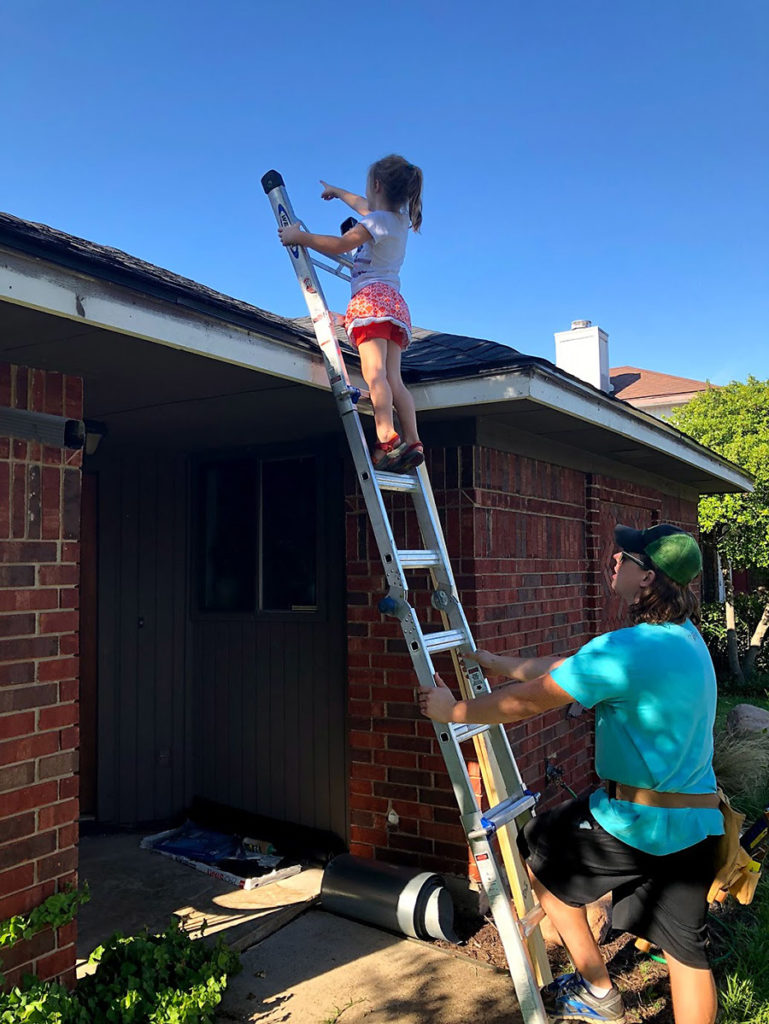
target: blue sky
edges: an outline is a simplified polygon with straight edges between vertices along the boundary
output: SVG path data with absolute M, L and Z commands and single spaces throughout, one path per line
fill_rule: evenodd
M 154 0 L 121 4 L 105 0 L 6 0 L 3 7 L 1 210 L 117 248 L 282 315 L 303 315 L 302 299 L 287 258 L 277 244 L 273 216 L 259 184 L 262 173 L 273 167 L 282 172 L 298 215 L 315 231 L 336 232 L 347 208 L 320 200 L 318 178 L 362 192 L 368 163 L 393 150 L 424 167 L 425 183 L 423 233 L 411 238 L 401 281 L 415 324 L 492 339 L 552 359 L 553 333 L 586 318 L 608 330 L 612 366 L 628 364 L 722 383 L 752 375 L 769 379 L 768 196 L 769 5 L 761 0 L 509 0 L 470 4 L 444 0 L 389 0 L 387 5 Z M 329 278 L 326 295 L 337 310 L 346 304 L 346 286 Z

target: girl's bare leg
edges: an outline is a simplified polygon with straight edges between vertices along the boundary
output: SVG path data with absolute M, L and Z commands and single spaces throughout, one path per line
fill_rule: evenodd
M 403 382 L 401 375 L 401 347 L 396 343 L 391 341 L 387 343 L 386 364 L 386 374 L 396 411 L 397 411 L 404 441 L 410 445 L 419 441 L 414 402 L 413 398 Z
M 388 340 L 381 338 L 370 338 L 360 344 L 358 350 L 361 361 L 362 374 L 369 390 L 374 411 L 375 424 L 377 437 L 380 442 L 388 442 L 395 433 L 393 422 L 393 396 L 388 377 L 387 367 L 388 349 Z

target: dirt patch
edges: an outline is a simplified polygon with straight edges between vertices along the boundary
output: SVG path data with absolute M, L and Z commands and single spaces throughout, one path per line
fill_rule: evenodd
M 612 931 L 602 949 L 611 977 L 622 993 L 626 1008 L 625 1024 L 674 1024 L 667 967 L 636 949 L 634 935 Z M 455 929 L 462 943 L 458 946 L 438 941 L 436 945 L 455 955 L 461 955 L 506 973 L 508 968 L 502 944 L 493 921 L 461 916 L 455 920 Z M 552 971 L 555 976 L 573 969 L 563 947 L 548 943 L 547 949 Z M 724 951 L 721 947 L 723 932 L 718 926 L 717 919 L 723 913 L 720 908 L 711 908 L 716 920 L 711 928 L 712 957 L 716 961 Z M 660 950 L 651 950 L 654 955 L 661 956 Z

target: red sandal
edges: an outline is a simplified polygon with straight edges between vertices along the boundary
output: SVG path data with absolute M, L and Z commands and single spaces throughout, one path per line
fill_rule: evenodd
M 394 434 L 392 438 L 388 441 L 384 442 L 377 441 L 372 449 L 372 462 L 375 470 L 380 471 L 391 471 L 395 465 L 400 463 L 406 447 L 398 434 Z M 375 453 L 381 453 L 379 458 L 374 458 Z
M 424 461 L 424 448 L 422 442 L 416 442 L 412 444 L 404 447 L 400 457 L 394 469 L 395 473 L 404 473 L 421 465 Z

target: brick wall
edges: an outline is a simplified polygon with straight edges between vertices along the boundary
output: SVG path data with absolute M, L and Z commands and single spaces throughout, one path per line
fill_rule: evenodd
M 486 448 L 465 446 L 431 451 L 428 465 L 464 610 L 479 646 L 531 656 L 573 652 L 597 632 L 623 625 L 620 606 L 609 587 L 614 522 L 643 525 L 663 519 L 693 529 L 697 506 L 638 486 Z M 467 851 L 442 757 L 437 750 L 432 726 L 417 713 L 414 696 L 415 679 L 397 621 L 382 618 L 376 607 L 385 586 L 379 556 L 352 474 L 347 483 L 348 659 L 351 767 L 350 790 L 350 850 L 357 855 L 419 865 L 432 870 L 467 872 Z M 513 750 L 527 785 L 543 793 L 542 807 L 561 801 L 564 791 L 545 784 L 545 759 L 555 760 L 570 787 L 579 793 L 593 783 L 593 714 L 585 712 L 575 717 L 559 709 L 509 728 Z M 408 497 L 387 496 L 397 544 L 407 549 L 422 546 Z M 429 606 L 429 578 L 414 573 L 410 598 L 424 627 L 440 629 L 439 615 Z M 455 678 L 448 655 L 439 655 L 435 664 L 448 680 Z M 385 818 L 391 806 L 401 818 L 397 827 L 389 829 Z M 469 761 L 471 776 L 478 778 L 477 765 Z
M 77 764 L 78 728 L 78 604 L 80 480 L 81 452 L 0 437 L 0 921 L 27 912 L 77 878 L 78 807 Z M 52 372 L 0 364 L 0 406 L 82 418 L 82 380 Z M 30 940 L 1 951 L 0 956 L 9 985 L 16 982 L 23 973 L 33 972 L 42 978 L 74 979 L 75 923 L 52 931 L 48 928 Z

